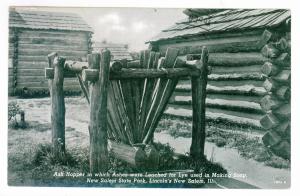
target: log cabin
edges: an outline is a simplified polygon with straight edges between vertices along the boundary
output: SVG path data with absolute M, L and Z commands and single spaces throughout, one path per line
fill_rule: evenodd
M 151 50 L 165 54 L 167 48 L 171 47 L 179 49 L 182 56 L 189 61 L 201 58 L 200 52 L 204 45 L 209 49 L 209 66 L 211 66 L 211 72 L 208 77 L 206 104 L 206 121 L 220 122 L 240 127 L 243 131 L 256 130 L 263 134 L 263 141 L 265 145 L 284 158 L 289 158 L 290 154 L 290 76 L 291 32 L 290 34 L 291 15 L 290 10 L 274 9 L 187 9 L 183 11 L 187 17 L 166 29 L 148 41 Z M 164 114 L 182 118 L 192 118 L 191 99 L 191 85 L 189 80 L 181 80 L 178 85 Z
M 30 10 L 26 10 L 19 8 L 11 8 L 9 11 L 9 88 L 9 95 L 20 95 L 27 96 L 48 94 L 48 83 L 44 76 L 44 69 L 49 66 L 48 64 L 47 55 L 53 52 L 58 52 L 59 55 L 71 60 L 79 60 L 86 57 L 87 54 L 92 52 L 92 42 L 91 40 L 93 32 L 92 28 L 79 16 L 73 13 L 51 12 Z M 67 92 L 80 92 L 80 88 L 76 78 L 67 78 L 64 82 L 64 90 Z
M 128 44 L 111 43 L 107 43 L 106 41 L 99 42 L 95 41 L 92 46 L 94 52 L 101 52 L 101 50 L 106 49 L 110 50 L 111 54 L 111 60 L 113 61 L 117 60 L 121 60 L 126 59 L 130 61 L 133 60 L 132 56 L 131 56 L 129 51 L 128 50 Z

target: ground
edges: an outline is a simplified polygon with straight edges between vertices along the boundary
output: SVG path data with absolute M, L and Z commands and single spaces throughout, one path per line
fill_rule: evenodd
M 71 171 L 88 171 L 88 151 L 89 137 L 87 127 L 89 120 L 89 108 L 85 99 L 80 97 L 71 97 L 65 99 L 66 105 L 66 147 L 70 154 L 69 159 L 62 164 L 52 164 L 53 159 L 48 152 L 48 146 L 51 141 L 50 106 L 50 102 L 49 98 L 33 99 L 22 99 L 10 98 L 8 102 L 16 102 L 25 113 L 27 125 L 27 129 L 18 129 L 14 128 L 14 123 L 10 123 L 8 131 L 8 183 L 12 185 L 41 185 L 35 179 L 43 179 L 43 183 L 54 186 L 58 184 L 51 184 L 52 171 L 58 170 L 71 169 Z M 224 129 L 224 127 L 219 127 L 210 123 L 207 127 L 207 147 L 212 145 L 208 143 L 215 143 L 218 148 L 233 148 L 238 150 L 240 156 L 255 162 L 259 161 L 265 164 L 265 167 L 270 167 L 285 168 L 285 171 L 289 172 L 290 162 L 274 155 L 265 148 L 260 141 L 260 137 L 253 134 L 242 134 L 236 128 Z M 184 141 L 189 141 L 191 136 L 191 123 L 188 121 L 169 118 L 170 117 L 166 117 L 161 120 L 157 130 L 156 139 L 163 143 L 172 143 L 173 140 L 177 142 L 184 137 Z M 121 171 L 127 166 L 111 158 L 112 165 Z M 214 158 L 214 149 L 209 152 L 210 156 L 210 161 L 214 161 L 219 154 Z M 42 163 L 40 159 L 47 159 Z M 176 150 L 176 145 L 171 146 Z M 66 179 L 60 179 L 62 183 Z M 181 146 L 190 145 L 186 143 Z

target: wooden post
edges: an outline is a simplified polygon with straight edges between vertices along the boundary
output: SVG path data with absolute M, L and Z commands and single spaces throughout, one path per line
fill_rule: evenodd
M 53 151 L 56 157 L 60 158 L 64 155 L 65 151 L 65 107 L 63 87 L 64 79 L 64 67 L 65 59 L 60 57 L 55 53 L 51 53 L 53 54 L 48 55 L 49 66 L 54 68 L 54 77 L 53 79 L 49 81 L 49 85 L 51 98 L 51 112 L 52 134 L 52 139 Z
M 102 172 L 107 170 L 109 162 L 107 144 L 107 96 L 109 77 L 110 53 L 107 49 L 101 52 L 101 61 L 99 65 L 100 54 L 98 53 L 91 55 L 89 59 L 89 63 L 93 63 L 91 67 L 95 69 L 99 69 L 99 79 L 93 83 L 91 81 L 90 88 L 90 109 L 91 107 L 90 116 L 89 130 L 90 136 L 90 172 L 94 173 L 97 172 Z
M 192 141 L 190 149 L 190 156 L 194 158 L 199 159 L 203 158 L 204 154 L 205 136 L 205 107 L 206 91 L 208 67 L 208 52 L 207 48 L 203 47 L 201 58 L 202 67 L 200 77 L 194 77 L 194 75 L 191 79 L 192 95 L 192 106 L 193 114 L 192 121 L 193 119 L 192 130 Z

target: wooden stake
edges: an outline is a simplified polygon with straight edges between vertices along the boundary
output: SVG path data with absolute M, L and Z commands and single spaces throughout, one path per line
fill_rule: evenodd
M 204 46 L 201 57 L 202 68 L 200 77 L 192 77 L 192 103 L 193 115 L 192 120 L 193 118 L 192 131 L 192 143 L 190 149 L 190 155 L 194 158 L 203 158 L 204 154 L 205 136 L 205 105 L 206 93 L 207 77 L 207 73 L 208 51 Z
M 100 66 L 97 61 L 100 57 L 100 54 L 92 54 L 91 58 L 93 66 L 93 68 L 99 68 L 99 79 L 95 83 L 91 83 L 90 94 L 90 109 L 91 107 L 90 116 L 89 130 L 90 136 L 90 172 L 94 173 L 99 172 L 107 171 L 109 162 L 107 146 L 107 95 L 109 76 L 110 52 L 111 51 L 105 50 L 101 54 L 101 61 Z
M 64 67 L 65 59 L 60 57 L 58 57 L 56 53 L 52 53 L 52 54 L 48 56 L 48 60 L 49 64 L 50 67 L 54 67 L 54 76 L 53 80 L 49 80 L 50 93 L 51 97 L 51 113 L 52 135 L 52 139 L 53 151 L 56 157 L 60 159 L 63 155 L 64 157 L 65 149 L 65 107 L 63 87 L 64 79 L 64 70 L 63 72 Z

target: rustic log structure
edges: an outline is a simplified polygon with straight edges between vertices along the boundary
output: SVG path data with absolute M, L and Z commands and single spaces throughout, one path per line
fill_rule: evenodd
M 168 49 L 164 58 L 159 52 L 142 51 L 140 61 L 136 64 L 140 68 L 128 68 L 128 64 L 126 60 L 117 61 L 110 63 L 110 50 L 104 50 L 100 53 L 92 53 L 87 56 L 88 63 L 75 61 L 65 61 L 55 53 L 48 55 L 49 68 L 45 68 L 45 78 L 49 79 L 50 88 L 52 103 L 52 114 L 56 114 L 60 110 L 60 114 L 52 118 L 53 130 L 53 138 L 56 140 L 59 134 L 60 141 L 63 142 L 63 147 L 59 152 L 64 152 L 64 123 L 58 124 L 58 119 L 64 118 L 65 111 L 64 107 L 63 84 L 64 77 L 79 77 L 82 90 L 84 91 L 91 108 L 90 115 L 89 129 L 90 137 L 90 172 L 97 172 L 106 171 L 108 167 L 108 151 L 119 159 L 139 168 L 146 168 L 152 170 L 158 168 L 159 156 L 158 152 L 152 144 L 154 132 L 180 77 L 191 77 L 193 85 L 193 132 L 191 150 L 191 156 L 196 159 L 202 159 L 204 155 L 205 133 L 205 102 L 208 66 L 208 50 L 204 47 L 200 60 L 192 61 L 184 61 L 178 58 L 179 49 Z M 86 83 L 90 84 L 88 90 L 85 85 Z M 54 141 L 54 149 L 58 146 Z
M 44 68 L 48 66 L 47 59 L 44 57 L 55 50 L 59 55 L 68 59 L 69 60 L 78 60 L 84 57 L 92 51 L 92 43 L 91 39 L 92 33 L 92 29 L 84 22 L 82 18 L 75 14 L 71 13 L 61 13 L 24 10 L 20 8 L 11 8 L 9 15 L 9 61 L 11 62 L 9 88 L 9 95 L 31 95 L 48 94 L 47 82 L 44 77 Z M 80 87 L 76 78 L 67 78 L 64 82 L 64 90 L 71 93 L 80 92 Z
M 211 71 L 208 76 L 206 107 L 206 119 L 209 120 L 227 122 L 246 127 L 250 126 L 257 130 L 264 132 L 266 127 L 273 129 L 290 120 L 281 120 L 276 116 L 278 115 L 285 119 L 289 119 L 289 107 L 290 91 L 290 21 L 291 14 L 289 10 L 278 10 L 273 9 L 257 10 L 253 9 L 215 10 L 204 12 L 198 9 L 187 9 L 184 13 L 190 17 L 177 23 L 171 27 L 162 31 L 159 35 L 149 40 L 150 45 L 149 48 L 156 52 L 165 53 L 167 48 L 171 47 L 179 50 L 180 58 L 186 60 L 196 60 L 201 58 L 201 48 L 205 45 L 210 53 L 209 64 Z M 182 118 L 192 118 L 191 83 L 186 79 L 178 82 L 175 92 L 171 98 L 165 114 Z M 275 148 L 286 148 L 285 155 L 289 156 L 286 140 L 282 139 Z

